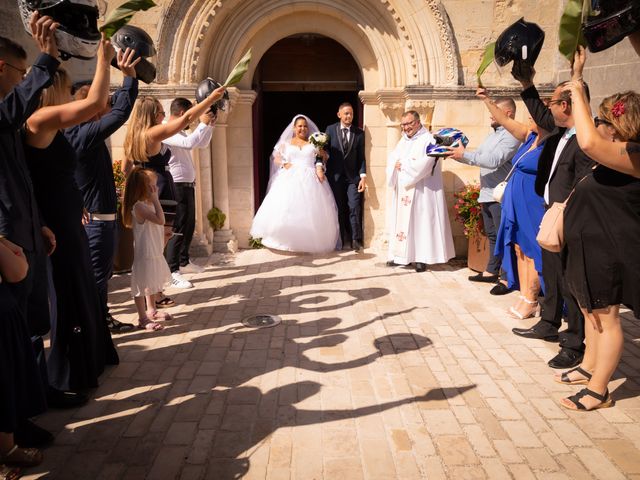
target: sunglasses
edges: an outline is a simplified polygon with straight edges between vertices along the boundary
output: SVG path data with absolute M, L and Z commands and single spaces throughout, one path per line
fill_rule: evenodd
M 598 118 L 600 117 L 595 117 L 594 120 L 595 127 L 597 128 L 601 125 L 604 125 L 613 126 L 612 123 L 604 119 Z
M 414 124 L 418 121 L 416 120 L 412 120 L 412 121 L 400 124 L 401 127 L 406 127 Z
M 563 99 L 559 99 L 553 100 L 551 99 L 546 102 L 548 107 L 549 107 L 554 104 L 559 104 L 563 102 L 567 102 L 568 101 Z

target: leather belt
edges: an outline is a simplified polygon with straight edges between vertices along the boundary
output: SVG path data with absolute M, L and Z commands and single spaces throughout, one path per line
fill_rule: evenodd
M 90 220 L 107 221 L 115 221 L 116 219 L 116 213 L 110 214 L 94 213 L 90 213 Z
M 195 182 L 174 182 L 176 186 L 177 185 L 187 187 L 195 188 Z

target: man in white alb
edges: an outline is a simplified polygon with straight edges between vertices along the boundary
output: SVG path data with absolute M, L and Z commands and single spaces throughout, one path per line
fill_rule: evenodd
M 407 111 L 402 115 L 401 124 L 403 135 L 388 160 L 387 169 L 388 186 L 393 190 L 393 198 L 389 211 L 389 243 L 388 266 L 414 264 L 417 272 L 425 272 L 427 264 L 444 263 L 455 256 L 453 240 L 442 183 L 441 163 L 436 157 L 426 156 L 426 146 L 434 142 L 433 136 L 422 126 L 418 113 L 414 111 Z
M 173 234 L 166 246 L 165 256 L 172 275 L 172 285 L 177 288 L 192 288 L 193 284 L 182 276 L 181 273 L 199 273 L 203 271 L 202 267 L 190 261 L 189 250 L 195 228 L 195 184 L 196 174 L 191 155 L 191 150 L 195 148 L 205 148 L 210 142 L 215 121 L 215 117 L 210 111 L 200 116 L 200 124 L 188 135 L 184 130 L 162 142 L 171 148 L 171 157 L 168 165 L 175 184 L 176 215 L 173 224 Z M 171 104 L 170 109 L 170 120 L 181 116 L 193 106 L 187 98 L 175 98 Z

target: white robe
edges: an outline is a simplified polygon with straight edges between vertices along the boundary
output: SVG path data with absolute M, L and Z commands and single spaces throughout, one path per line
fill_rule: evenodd
M 415 262 L 430 264 L 444 263 L 455 256 L 455 251 L 443 188 L 441 168 L 441 160 L 426 155 L 426 147 L 434 141 L 432 135 L 423 127 L 410 138 L 404 135 L 388 158 L 387 173 L 388 185 L 393 191 L 393 199 L 389 209 L 389 251 L 388 258 L 398 264 L 405 265 Z M 399 256 L 393 253 L 394 240 L 402 228 L 396 217 L 397 202 L 408 196 L 412 196 L 410 218 L 408 227 L 406 256 Z M 401 171 L 395 170 L 396 161 L 401 161 Z

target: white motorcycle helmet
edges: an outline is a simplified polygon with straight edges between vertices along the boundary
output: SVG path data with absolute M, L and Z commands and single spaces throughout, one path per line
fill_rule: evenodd
M 56 40 L 62 59 L 73 57 L 84 59 L 90 59 L 96 56 L 101 37 L 97 24 L 97 20 L 106 11 L 106 3 L 102 0 L 18 0 L 18 8 L 24 27 L 29 34 L 32 34 L 29 23 L 32 12 L 37 11 L 41 14 L 50 16 L 60 25 L 56 31 Z

